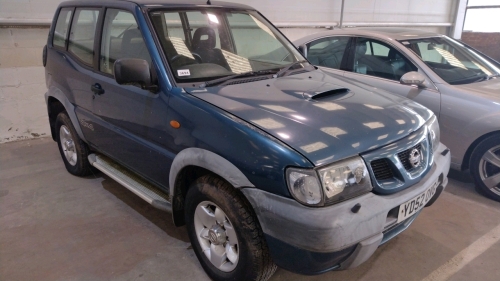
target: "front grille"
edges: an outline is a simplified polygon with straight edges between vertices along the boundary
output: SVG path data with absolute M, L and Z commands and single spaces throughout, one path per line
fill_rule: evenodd
M 361 155 L 369 167 L 373 186 L 373 192 L 376 194 L 386 195 L 395 193 L 405 189 L 417 183 L 430 171 L 432 166 L 429 160 L 432 156 L 429 150 L 429 143 L 426 138 L 427 136 L 427 130 L 424 125 L 422 128 L 413 133 L 409 136 L 386 146 L 368 152 Z M 408 157 L 413 149 L 419 149 L 421 153 L 421 164 L 417 167 L 413 168 Z
M 375 177 L 378 181 L 383 180 L 391 179 L 395 177 L 394 176 L 388 160 L 387 158 L 382 158 L 384 159 L 378 159 L 371 162 L 371 167 Z
M 413 147 L 406 150 L 397 154 L 399 159 L 403 165 L 406 170 L 408 171 L 412 169 L 414 169 L 413 168 L 409 160 L 409 156 L 410 152 L 414 149 L 418 149 L 422 154 L 422 147 L 420 143 Z

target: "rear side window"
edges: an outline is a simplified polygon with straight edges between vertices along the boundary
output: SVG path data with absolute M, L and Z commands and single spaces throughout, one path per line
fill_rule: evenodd
M 134 58 L 143 59 L 151 63 L 151 59 L 141 33 L 139 29 L 136 21 L 132 13 L 125 11 L 113 9 L 107 9 L 105 17 L 101 45 L 100 70 L 105 73 L 112 74 L 115 61 L 121 58 Z
M 71 19 L 72 11 L 73 13 L 73 8 L 62 8 L 60 11 L 56 24 L 55 31 L 54 29 L 53 44 L 55 46 L 65 48 L 68 36 L 69 24 Z
M 71 30 L 69 41 L 68 51 L 73 54 L 83 62 L 88 65 L 92 65 L 94 53 L 93 46 L 94 48 L 95 32 L 99 13 L 99 9 L 77 8 L 74 15 Z

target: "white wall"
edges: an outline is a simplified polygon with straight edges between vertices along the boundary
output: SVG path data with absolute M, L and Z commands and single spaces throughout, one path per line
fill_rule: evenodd
M 42 49 L 45 44 L 48 32 L 48 28 L 0 28 L 0 143 L 15 140 L 42 136 L 50 134 L 43 95 L 46 91 L 42 61 Z M 345 0 L 344 22 L 453 22 L 457 1 L 451 0 Z M 252 1 L 244 0 L 226 0 L 253 6 L 273 22 L 339 22 L 340 16 L 341 0 L 310 0 L 306 1 L 288 0 L 256 0 Z M 60 0 L 0 0 L 0 20 L 4 19 L 45 20 L 50 21 Z M 282 32 L 292 40 L 312 33 L 322 31 L 322 29 L 284 28 Z M 432 27 L 426 29 L 442 33 L 447 33 L 447 28 L 436 28 Z

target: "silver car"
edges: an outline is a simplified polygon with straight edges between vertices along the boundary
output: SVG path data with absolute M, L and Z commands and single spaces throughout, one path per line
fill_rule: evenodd
M 500 201 L 500 77 L 500 63 L 461 42 L 439 34 L 416 30 L 388 28 L 349 28 L 316 33 L 295 41 L 296 45 L 312 63 L 322 68 L 325 72 L 350 78 L 353 82 L 395 93 L 418 102 L 432 110 L 438 116 L 441 129 L 441 141 L 451 149 L 451 167 L 461 171 L 469 169 L 475 181 L 476 189 L 489 198 Z

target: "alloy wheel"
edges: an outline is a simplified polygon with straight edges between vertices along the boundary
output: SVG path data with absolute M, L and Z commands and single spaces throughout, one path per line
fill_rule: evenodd
M 498 195 L 500 195 L 500 145 L 497 145 L 486 151 L 480 160 L 479 165 L 479 172 L 481 179 L 486 187 L 487 187 L 493 192 Z
M 237 236 L 232 224 L 222 209 L 212 202 L 208 201 L 202 201 L 196 208 L 194 216 L 194 225 L 199 243 L 203 252 L 209 261 L 218 269 L 224 272 L 230 272 L 236 268 L 239 258 L 239 249 Z
M 77 154 L 74 141 L 70 132 L 68 128 L 64 125 L 63 124 L 60 128 L 59 136 L 64 155 L 69 164 L 73 166 L 76 165 L 77 161 Z

